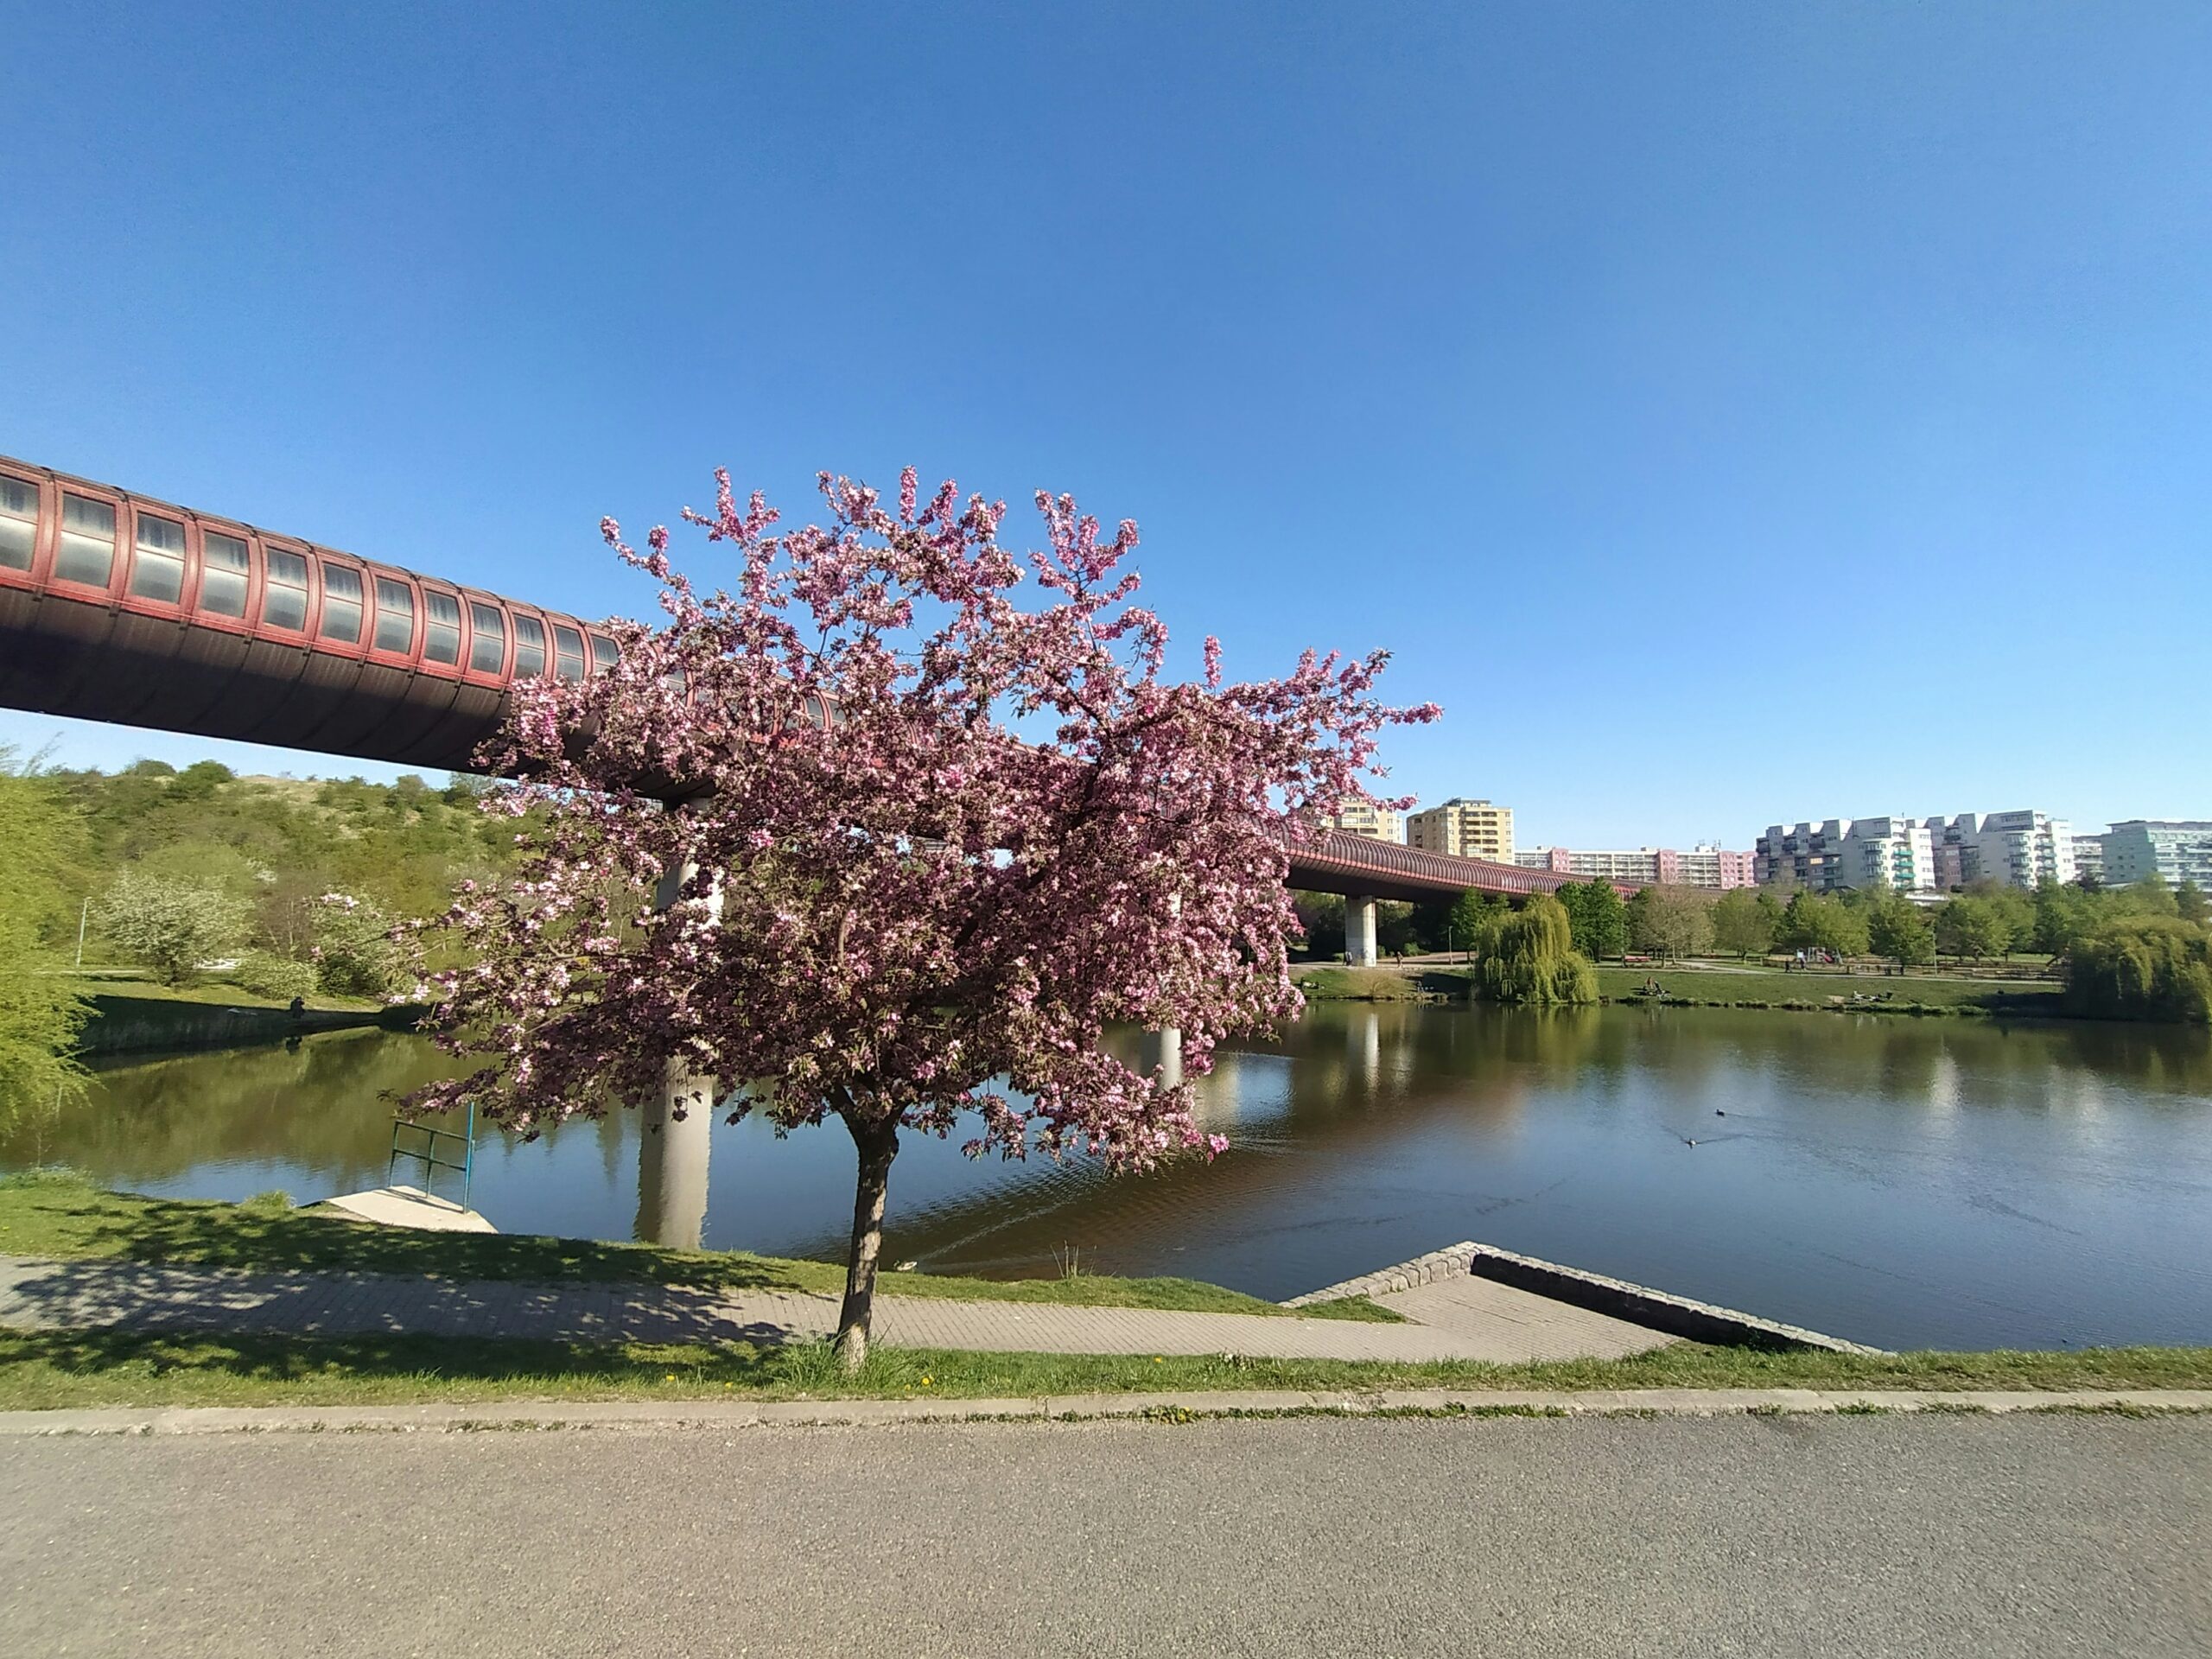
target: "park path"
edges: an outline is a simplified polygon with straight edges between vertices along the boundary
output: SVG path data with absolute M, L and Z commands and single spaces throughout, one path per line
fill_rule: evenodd
M 838 1302 L 832 1296 L 760 1289 L 730 1291 L 626 1282 L 476 1281 L 326 1271 L 252 1272 L 154 1266 L 109 1259 L 49 1260 L 0 1255 L 0 1327 L 335 1336 L 400 1335 L 642 1343 L 773 1342 L 825 1337 L 834 1332 Z M 974 1351 L 1134 1355 L 1234 1354 L 1260 1357 L 1412 1362 L 1455 1359 L 1499 1362 L 1623 1356 L 1664 1344 L 1662 1333 L 1502 1286 L 1471 1279 L 1377 1298 L 1408 1319 L 1405 1324 L 898 1296 L 888 1286 L 877 1301 L 874 1335 L 881 1344 Z

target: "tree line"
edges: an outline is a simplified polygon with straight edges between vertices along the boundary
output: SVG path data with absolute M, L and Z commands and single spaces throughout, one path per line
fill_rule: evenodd
M 2191 881 L 2170 891 L 2155 878 L 2136 885 L 2048 884 L 2032 891 L 1978 883 L 1931 906 L 1881 888 L 1827 893 L 1777 887 L 1711 890 L 1675 886 L 1649 886 L 1626 899 L 1606 880 L 1566 884 L 1555 895 L 1567 928 L 1567 948 L 1590 963 L 1639 954 L 1669 961 L 1713 954 L 1764 957 L 1777 951 L 1847 961 L 1872 957 L 1901 968 L 1932 966 L 1941 956 L 1978 963 L 2025 954 L 2044 956 L 2065 976 L 2075 1011 L 2107 1017 L 2197 1020 L 2212 1020 L 2212 900 Z M 1446 901 L 1378 904 L 1377 947 L 1387 954 L 1467 952 L 1480 964 L 1494 951 L 1508 900 L 1471 892 Z M 1343 900 L 1332 895 L 1301 893 L 1295 899 L 1313 956 L 1334 957 L 1344 949 Z

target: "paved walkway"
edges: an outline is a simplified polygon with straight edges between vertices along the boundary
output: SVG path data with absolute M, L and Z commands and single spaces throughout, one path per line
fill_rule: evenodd
M 0 1325 L 19 1328 L 250 1332 L 305 1335 L 423 1335 L 652 1343 L 769 1342 L 827 1336 L 834 1331 L 838 1303 L 830 1296 L 766 1291 L 728 1292 L 628 1283 L 462 1281 L 336 1272 L 257 1273 L 157 1267 L 105 1259 L 54 1261 L 0 1256 Z M 1391 1361 L 1477 1360 L 1501 1362 L 1630 1354 L 1666 1344 L 1664 1334 L 1499 1285 L 1471 1281 L 1423 1286 L 1382 1300 L 1415 1323 L 1395 1325 L 1284 1317 L 880 1296 L 874 1325 L 876 1340 L 891 1345 L 982 1351 L 1101 1354 L 1237 1354 L 1249 1357 Z

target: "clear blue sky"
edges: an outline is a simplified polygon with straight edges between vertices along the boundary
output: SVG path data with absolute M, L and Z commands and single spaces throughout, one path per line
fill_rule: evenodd
M 1143 525 L 1142 565 L 1186 665 L 1214 630 L 1236 671 L 1272 672 L 1306 644 L 1395 651 L 1395 692 L 1446 705 L 1442 724 L 1394 743 L 1397 788 L 1513 804 L 1523 843 L 1748 842 L 1777 817 L 2043 807 L 2100 827 L 2108 817 L 2212 815 L 2204 643 L 2212 613 L 2212 9 L 2202 5 L 1541 4 L 815 7 L 0 7 L 10 65 L 0 124 L 0 302 L 8 364 L 0 450 L 596 615 L 650 602 L 597 543 L 602 512 L 639 527 L 707 498 L 716 462 L 804 514 L 818 467 L 890 480 L 903 461 L 1020 503 L 1042 485 Z M 208 753 L 206 742 L 0 715 L 0 738 L 82 764 Z M 313 769 L 305 758 L 227 747 L 232 764 Z

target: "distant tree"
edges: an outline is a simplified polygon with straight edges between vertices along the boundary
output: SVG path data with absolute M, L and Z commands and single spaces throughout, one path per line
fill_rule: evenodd
M 1771 948 L 1781 909 L 1770 894 L 1738 887 L 1723 893 L 1711 911 L 1713 947 L 1745 957 L 1755 953 L 1763 954 Z
M 1626 906 L 1630 947 L 1672 960 L 1698 954 L 1712 946 L 1712 897 L 1703 890 L 1676 885 L 1654 885 L 1642 888 Z
M 1789 948 L 1826 950 L 1843 958 L 1865 953 L 1869 943 L 1865 918 L 1857 912 L 1847 908 L 1834 896 L 1801 890 L 1794 893 L 1783 911 L 1777 935 L 1778 942 Z
M 1596 878 L 1586 883 L 1567 883 L 1555 895 L 1568 914 L 1574 949 L 1592 962 L 1622 956 L 1628 948 L 1629 930 L 1626 904 L 1611 881 Z
M 1381 900 L 1376 905 L 1376 948 L 1379 955 L 1394 957 L 1408 954 L 1417 947 L 1419 942 L 1414 925 L 1414 905 L 1402 901 Z
M 2075 942 L 2098 925 L 2109 906 L 2110 891 L 2053 885 L 2039 887 L 2035 896 L 2033 922 L 2029 938 L 2031 947 L 2055 957 L 2067 955 Z
M 1941 907 L 1935 920 L 1935 942 L 1948 954 L 1979 961 L 2008 953 L 2012 939 L 2012 924 L 2003 910 L 1988 895 L 1969 893 L 1955 896 Z
M 34 1108 L 50 1108 L 58 1097 L 80 1088 L 82 1071 L 71 1057 L 87 1006 L 66 980 L 47 969 L 57 964 L 43 938 L 48 926 L 61 921 L 62 899 L 54 876 L 72 858 L 81 827 L 48 781 L 0 748 L 0 1125 Z
M 173 797 L 181 800 L 204 801 L 213 797 L 220 786 L 234 780 L 235 775 L 228 766 L 211 760 L 194 763 L 175 775 L 168 788 Z
M 2212 921 L 2212 902 L 2194 880 L 2184 880 L 2174 892 L 2177 915 L 2182 920 L 2196 925 L 2202 925 Z
M 2140 915 L 2118 917 L 2075 942 L 2068 958 L 2069 997 L 2078 1012 L 2107 1017 L 2205 1023 L 2212 1020 L 2212 929 L 2174 917 Z
M 132 866 L 122 871 L 97 908 L 102 931 L 108 940 L 130 957 L 152 969 L 162 984 L 175 986 L 190 981 L 202 961 L 217 957 L 240 944 L 246 918 L 240 901 L 216 887 L 154 874 Z
M 1345 948 L 1344 901 L 1339 895 L 1300 892 L 1292 894 L 1294 911 L 1304 933 L 1303 948 L 1306 955 L 1326 961 L 1340 956 Z
M 403 951 L 394 941 L 391 922 L 375 904 L 342 893 L 331 893 L 321 898 L 312 954 L 317 982 L 324 991 L 337 995 L 385 998 L 400 989 L 406 976 Z
M 1902 966 L 1923 965 L 1935 960 L 1935 938 L 1933 928 L 1922 908 L 1900 894 L 1891 893 L 1871 910 L 1867 917 L 1870 948 L 1874 954 Z
M 1597 999 L 1596 976 L 1590 963 L 1573 949 L 1571 928 L 1565 906 L 1550 895 L 1536 894 L 1521 909 L 1496 922 L 1481 961 L 1478 982 L 1484 995 L 1495 1001 L 1533 1007 L 1593 1003 Z
M 1413 906 L 1411 926 L 1415 941 L 1422 950 L 1432 952 L 1464 951 L 1469 949 L 1493 912 L 1503 906 L 1503 900 L 1472 888 L 1448 897 L 1425 900 Z

